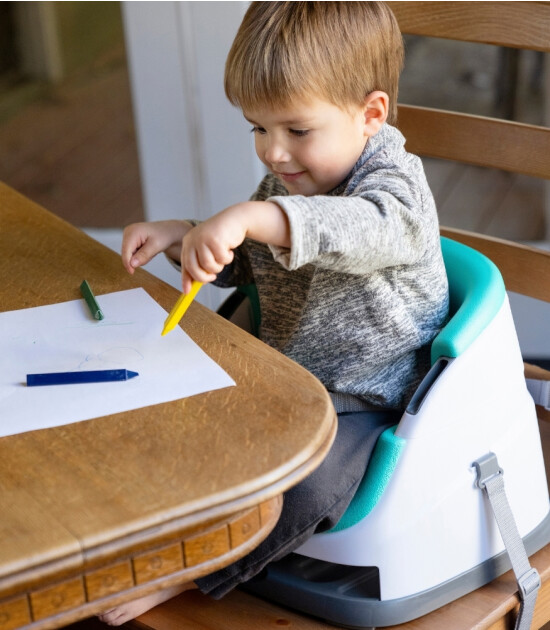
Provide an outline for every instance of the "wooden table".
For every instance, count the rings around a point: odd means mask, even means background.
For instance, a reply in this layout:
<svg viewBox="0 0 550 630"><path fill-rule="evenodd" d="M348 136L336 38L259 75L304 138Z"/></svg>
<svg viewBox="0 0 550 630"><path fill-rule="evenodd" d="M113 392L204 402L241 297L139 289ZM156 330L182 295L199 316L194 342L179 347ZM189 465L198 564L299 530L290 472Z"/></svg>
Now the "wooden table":
<svg viewBox="0 0 550 630"><path fill-rule="evenodd" d="M195 302L182 321L183 329L237 382L236 386L176 401L79 423L0 438L0 630L27 627L35 629L55 628L97 613L123 601L178 582L191 580L229 563L257 545L273 527L280 513L282 492L302 479L321 462L333 441L337 419L326 390L307 371ZM0 309L5 311L80 299L79 285L85 277L99 294L141 286L168 312L179 292L141 269L132 277L124 271L118 255L0 183Z"/></svg>

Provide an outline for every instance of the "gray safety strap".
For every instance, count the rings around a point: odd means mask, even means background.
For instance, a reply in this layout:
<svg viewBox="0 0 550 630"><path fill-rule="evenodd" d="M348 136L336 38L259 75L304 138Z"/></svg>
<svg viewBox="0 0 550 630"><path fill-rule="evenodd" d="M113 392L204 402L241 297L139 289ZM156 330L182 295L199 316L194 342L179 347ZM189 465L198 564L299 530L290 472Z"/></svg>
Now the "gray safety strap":
<svg viewBox="0 0 550 630"><path fill-rule="evenodd" d="M520 609L516 621L515 630L530 630L537 596L541 584L539 575L536 569L531 567L528 558L522 539L519 533L505 492L502 469L498 465L497 457L494 453L490 453L474 462L477 472L477 486L486 492L514 572L518 583L520 599Z"/></svg>
<svg viewBox="0 0 550 630"><path fill-rule="evenodd" d="M535 379L526 379L527 388L533 399L536 404L541 406L550 411L550 381Z"/></svg>

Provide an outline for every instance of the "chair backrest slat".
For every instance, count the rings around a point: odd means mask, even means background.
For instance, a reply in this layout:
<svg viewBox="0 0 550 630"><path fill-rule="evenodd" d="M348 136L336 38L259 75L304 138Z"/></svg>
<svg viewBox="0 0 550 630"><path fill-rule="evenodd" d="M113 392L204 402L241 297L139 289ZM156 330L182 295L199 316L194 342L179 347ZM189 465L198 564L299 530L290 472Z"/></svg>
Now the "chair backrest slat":
<svg viewBox="0 0 550 630"><path fill-rule="evenodd" d="M461 242L481 252L494 262L501 272L508 290L537 299L550 302L550 252L541 250L528 246L488 236L453 228L441 227L441 234L450 238Z"/></svg>
<svg viewBox="0 0 550 630"><path fill-rule="evenodd" d="M407 148L410 152L425 156L455 160L475 165L495 168L550 179L550 128L542 127L484 117L406 105L399 105L398 125L407 140Z"/></svg>
<svg viewBox="0 0 550 630"><path fill-rule="evenodd" d="M396 17L403 33L444 38L550 52L550 2L498 2L498 11L500 15L498 20L494 20L495 2L412 2L388 2Z"/></svg>

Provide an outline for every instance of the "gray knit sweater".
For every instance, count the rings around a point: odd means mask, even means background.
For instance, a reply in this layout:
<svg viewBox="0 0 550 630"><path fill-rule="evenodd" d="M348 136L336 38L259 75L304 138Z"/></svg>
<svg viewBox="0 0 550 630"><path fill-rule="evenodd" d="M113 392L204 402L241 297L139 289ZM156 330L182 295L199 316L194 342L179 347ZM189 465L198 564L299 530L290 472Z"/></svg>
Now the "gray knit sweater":
<svg viewBox="0 0 550 630"><path fill-rule="evenodd" d="M302 365L319 378L330 392L353 395L347 399L369 406L404 408L418 383L429 368L429 345L446 320L448 312L448 285L441 252L436 208L419 158L405 151L403 137L397 129L385 124L380 132L369 140L360 158L349 175L337 188L325 195L313 196L290 195L274 176L266 175L252 199L274 201L282 207L290 221L291 249L268 246L248 239L235 252L235 259L219 276L216 285L225 286L255 282L259 293L261 312L261 339ZM337 403L338 411L356 407Z"/></svg>

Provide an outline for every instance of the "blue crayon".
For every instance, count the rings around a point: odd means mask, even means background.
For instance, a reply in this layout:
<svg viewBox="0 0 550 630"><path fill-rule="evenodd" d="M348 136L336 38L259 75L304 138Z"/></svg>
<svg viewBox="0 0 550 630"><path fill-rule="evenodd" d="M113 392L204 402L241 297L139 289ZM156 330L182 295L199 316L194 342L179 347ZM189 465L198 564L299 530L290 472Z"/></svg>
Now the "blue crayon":
<svg viewBox="0 0 550 630"><path fill-rule="evenodd" d="M37 374L27 374L27 386L35 386L58 385L106 382L123 381L133 378L139 375L138 373L124 369L113 369L109 370L82 371L70 372L61 372Z"/></svg>

